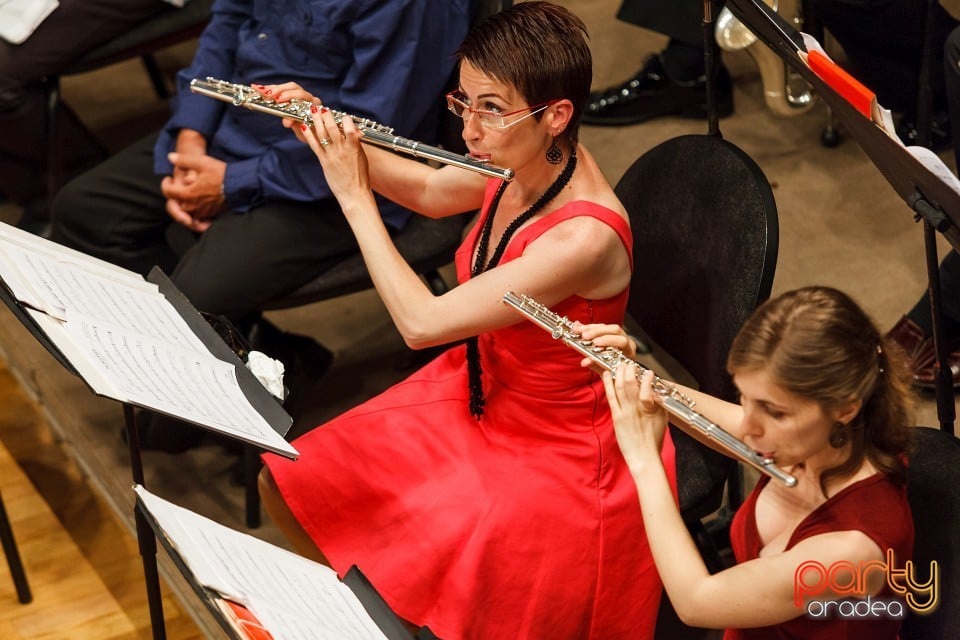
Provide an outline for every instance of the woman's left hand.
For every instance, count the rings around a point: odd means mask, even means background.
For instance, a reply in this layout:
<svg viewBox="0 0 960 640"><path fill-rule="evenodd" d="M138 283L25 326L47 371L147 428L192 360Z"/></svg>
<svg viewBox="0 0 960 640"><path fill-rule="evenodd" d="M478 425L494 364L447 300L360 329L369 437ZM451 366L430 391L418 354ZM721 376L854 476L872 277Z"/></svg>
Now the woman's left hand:
<svg viewBox="0 0 960 640"><path fill-rule="evenodd" d="M575 321L572 328L583 340L588 340L598 347L605 348L614 348L620 351L628 358L632 360L636 359L636 343L626 332L622 326L614 324L585 324ZM599 374L603 373L606 369L597 364L590 358L583 358L580 366L590 368Z"/></svg>
<svg viewBox="0 0 960 640"><path fill-rule="evenodd" d="M667 423L666 413L657 400L653 387L654 373L648 369L638 382L636 365L625 363L618 366L615 377L608 372L603 373L603 380L607 398L611 409L617 441L629 468L633 471L638 471L648 464L661 464L659 454Z"/></svg>

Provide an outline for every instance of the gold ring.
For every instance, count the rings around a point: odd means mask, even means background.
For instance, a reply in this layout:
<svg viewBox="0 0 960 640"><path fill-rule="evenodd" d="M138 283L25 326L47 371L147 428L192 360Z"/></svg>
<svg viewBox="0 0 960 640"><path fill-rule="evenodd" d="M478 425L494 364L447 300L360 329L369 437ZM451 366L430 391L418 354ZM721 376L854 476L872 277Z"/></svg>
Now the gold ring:
<svg viewBox="0 0 960 640"><path fill-rule="evenodd" d="M324 148L326 148L330 143L331 145L331 140L327 138L323 138L319 140L319 144Z"/></svg>

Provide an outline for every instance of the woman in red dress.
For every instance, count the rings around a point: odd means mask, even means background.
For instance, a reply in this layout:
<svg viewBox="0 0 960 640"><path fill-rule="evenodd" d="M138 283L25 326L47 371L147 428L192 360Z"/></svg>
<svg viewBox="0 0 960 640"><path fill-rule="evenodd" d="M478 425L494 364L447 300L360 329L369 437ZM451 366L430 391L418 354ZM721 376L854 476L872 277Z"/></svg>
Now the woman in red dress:
<svg viewBox="0 0 960 640"><path fill-rule="evenodd" d="M572 318L593 323L622 323L631 275L631 233L626 212L588 151L578 143L578 128L591 83L592 63L583 23L564 8L545 2L523 2L480 23L459 48L459 87L447 99L451 111L463 119L463 137L472 156L516 171L510 183L451 166L436 169L378 148L362 147L352 121L345 119L341 130L317 99L291 84L268 87L275 100L312 99L317 105L313 129L286 122L313 149L357 239L374 284L406 343L415 348L466 341L382 394L292 442L301 455L295 462L267 455L260 488L267 511L300 553L328 563L340 573L356 563L401 617L444 638L516 638L639 639L651 637L662 587L645 544L635 488L619 453L600 377L580 367L577 355L500 302L507 291L533 296ZM374 190L422 215L442 217L480 208L480 217L455 257L460 286L435 297L398 254L376 208ZM664 445L664 464L673 478L673 449Z"/></svg>
<svg viewBox="0 0 960 640"><path fill-rule="evenodd" d="M740 406L691 392L700 412L799 479L794 489L763 477L735 516L730 536L737 562L733 568L709 575L673 503L670 472L665 473L658 451L667 421L646 373L641 382L624 367L614 379L603 376L613 413L617 437L637 487L650 547L668 594L681 619L695 626L727 628L726 640L896 639L907 604L887 585L888 569L903 570L912 552L913 526L904 483L906 449L909 439L910 375L903 356L849 297L833 288L810 287L781 295L761 306L738 333L728 357L728 368L741 395ZM604 341L630 351L627 339L617 335ZM589 336L604 329L594 327L585 332Z"/></svg>

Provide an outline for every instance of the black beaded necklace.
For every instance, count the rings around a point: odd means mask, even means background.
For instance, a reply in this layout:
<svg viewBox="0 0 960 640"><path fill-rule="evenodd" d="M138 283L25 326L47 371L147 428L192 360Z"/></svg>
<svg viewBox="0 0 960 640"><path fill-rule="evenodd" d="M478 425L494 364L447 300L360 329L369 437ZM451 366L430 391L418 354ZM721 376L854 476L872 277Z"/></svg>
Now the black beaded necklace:
<svg viewBox="0 0 960 640"><path fill-rule="evenodd" d="M540 211L561 192L571 178L577 163L575 149L571 154L564 169L558 177L537 200L526 211L519 215L508 225L488 262L486 259L493 222L500 200L508 184L506 180L502 182L492 200L479 238L477 253L471 269L471 277L475 277L498 264L512 236L519 227ZM482 386L482 373L478 343L478 339L475 335L467 340L467 357L470 398L470 413L478 418L482 415L485 402Z"/></svg>

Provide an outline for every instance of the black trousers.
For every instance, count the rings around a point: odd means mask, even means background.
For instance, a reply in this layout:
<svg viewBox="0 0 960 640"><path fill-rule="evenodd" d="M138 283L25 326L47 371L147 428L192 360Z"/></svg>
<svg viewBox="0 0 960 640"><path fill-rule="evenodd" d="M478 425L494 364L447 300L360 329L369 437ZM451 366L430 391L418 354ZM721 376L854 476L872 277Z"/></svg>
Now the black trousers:
<svg viewBox="0 0 960 640"><path fill-rule="evenodd" d="M617 15L618 19L661 33L690 45L702 48L704 44L702 26L703 12L703 0L624 0Z"/></svg>
<svg viewBox="0 0 960 640"><path fill-rule="evenodd" d="M154 134L122 151L64 186L53 202L53 240L144 275L156 264L162 268L197 309L241 320L260 311L266 303L292 291L359 249L355 239L335 199L309 203L274 201L242 213L228 211L219 215L208 230L195 236L168 216L160 186L161 177L153 173ZM174 236L187 239L186 246L171 240Z"/></svg>
<svg viewBox="0 0 960 640"><path fill-rule="evenodd" d="M0 39L0 192L18 204L25 205L45 193L45 96L41 80L97 46L123 33L133 26L163 11L177 10L161 0L60 0L59 5L27 40L17 46ZM67 175L90 166L104 157L103 151L93 136L65 104L61 111L60 131L63 137L63 160Z"/></svg>

